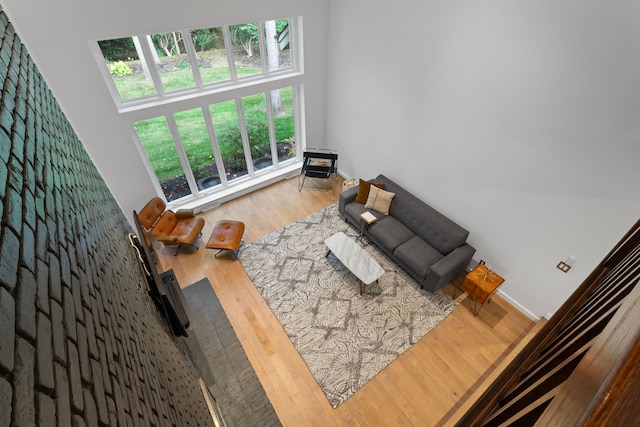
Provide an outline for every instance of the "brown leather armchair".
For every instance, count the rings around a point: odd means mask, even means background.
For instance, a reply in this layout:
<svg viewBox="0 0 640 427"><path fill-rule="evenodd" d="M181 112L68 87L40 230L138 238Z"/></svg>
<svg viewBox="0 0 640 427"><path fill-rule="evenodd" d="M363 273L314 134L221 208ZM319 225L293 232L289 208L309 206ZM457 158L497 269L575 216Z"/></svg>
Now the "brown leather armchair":
<svg viewBox="0 0 640 427"><path fill-rule="evenodd" d="M159 242L166 246L177 245L175 255L177 255L182 245L190 245L196 247L195 242L199 238L205 222L203 218L194 215L193 210L182 209L175 212L169 210L165 210L166 206L165 202L159 197L153 197L138 214L140 222L154 237Z"/></svg>

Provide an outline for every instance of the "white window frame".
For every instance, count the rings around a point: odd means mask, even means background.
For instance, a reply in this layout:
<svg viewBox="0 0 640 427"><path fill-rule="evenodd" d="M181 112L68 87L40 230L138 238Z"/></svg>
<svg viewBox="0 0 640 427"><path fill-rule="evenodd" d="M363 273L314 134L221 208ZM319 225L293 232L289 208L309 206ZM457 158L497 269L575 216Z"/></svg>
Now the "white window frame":
<svg viewBox="0 0 640 427"><path fill-rule="evenodd" d="M289 30L291 67L268 71L264 31L264 21L254 21L258 26L260 56L262 60L262 73L239 77L237 75L230 40L229 25L211 25L222 29L231 79L204 84L198 68L195 47L191 41L191 30L182 30L185 48L194 75L195 87L166 92L162 83L160 73L155 65L149 69L157 94L128 100L122 100L98 44L95 40L90 46L119 112L131 121L132 137L159 195L164 198L164 193L134 128L133 124L138 121L165 115L177 152L191 191L190 195L169 203L170 206L188 205L194 202L205 203L218 193L222 197L235 191L243 192L260 175L263 180L279 174L289 175L298 170L302 152L305 146L303 43L302 34L302 17L289 17ZM202 108L214 155L221 180L221 186L214 191L199 190L180 137L173 114L177 112L197 108ZM222 170L220 150L209 111L209 105L235 98L248 172L246 176L229 182ZM264 92L268 120L271 152L274 162L267 172L254 170L241 101L242 97ZM296 157L282 162L278 160L271 100L271 90L292 86ZM153 56L150 48L151 35L138 35L140 61Z"/></svg>
<svg viewBox="0 0 640 427"><path fill-rule="evenodd" d="M146 62L156 90L156 94L125 100L121 98L120 94L109 71L104 58L96 40L90 43L90 48L99 66L100 71L119 112L124 113L139 108L145 108L156 103L176 101L201 96L205 94L235 88L241 85L249 85L253 82L263 82L281 78L290 78L303 75L303 53L302 44L301 17L289 17L291 52L291 67L269 71L266 62L266 48L264 40L264 28L265 20L255 21L259 29L259 48L262 61L262 73L238 77L233 56L229 28L233 24L225 25L216 25L211 27L222 27L223 36L230 73L230 79L211 83L203 83L197 63L197 57L194 45L191 40L191 30L181 30L188 59L194 76L195 86L168 92L164 89L159 72L153 60L146 59L155 57L151 49L151 34L139 34L131 36L139 46L139 59Z"/></svg>

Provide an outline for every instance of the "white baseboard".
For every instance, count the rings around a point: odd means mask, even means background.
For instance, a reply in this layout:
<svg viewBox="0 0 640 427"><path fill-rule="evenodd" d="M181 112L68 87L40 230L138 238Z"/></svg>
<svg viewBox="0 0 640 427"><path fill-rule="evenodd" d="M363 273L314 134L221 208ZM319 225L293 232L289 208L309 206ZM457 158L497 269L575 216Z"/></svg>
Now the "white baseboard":
<svg viewBox="0 0 640 427"><path fill-rule="evenodd" d="M536 322L540 320L540 317L537 316L528 310L523 306L515 300L513 299L501 290L498 290L498 294L506 300L524 314L532 320Z"/></svg>
<svg viewBox="0 0 640 427"><path fill-rule="evenodd" d="M267 173L263 173L251 180L248 175L237 179L229 187L220 189L216 188L209 190L209 194L196 199L191 199L187 197L180 201L167 203L167 208L174 210L181 209L192 209L197 213L202 212L216 207L221 204L262 188L284 179L289 179L299 175L300 163L294 162L285 166ZM205 189L204 193L208 192Z"/></svg>

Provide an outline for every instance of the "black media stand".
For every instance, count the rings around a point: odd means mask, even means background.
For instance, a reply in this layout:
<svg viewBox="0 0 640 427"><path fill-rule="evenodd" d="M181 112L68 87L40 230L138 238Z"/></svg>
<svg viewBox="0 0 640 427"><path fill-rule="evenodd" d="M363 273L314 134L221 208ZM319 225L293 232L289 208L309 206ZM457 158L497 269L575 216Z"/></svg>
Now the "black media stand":
<svg viewBox="0 0 640 427"><path fill-rule="evenodd" d="M190 323L188 311L188 306L179 283L172 269L163 272L159 275L160 281L157 285L160 300L165 316L172 327L175 334L179 336L188 336L187 329Z"/></svg>

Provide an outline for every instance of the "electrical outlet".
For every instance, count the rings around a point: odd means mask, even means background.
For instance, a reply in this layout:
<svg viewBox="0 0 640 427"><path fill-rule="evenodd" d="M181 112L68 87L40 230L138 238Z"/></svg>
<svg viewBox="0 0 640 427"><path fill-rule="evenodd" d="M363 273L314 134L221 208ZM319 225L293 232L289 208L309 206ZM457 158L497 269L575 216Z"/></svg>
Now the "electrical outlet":
<svg viewBox="0 0 640 427"><path fill-rule="evenodd" d="M560 261L557 265L556 267L565 273L569 271L571 268L571 266L567 263L564 261Z"/></svg>

